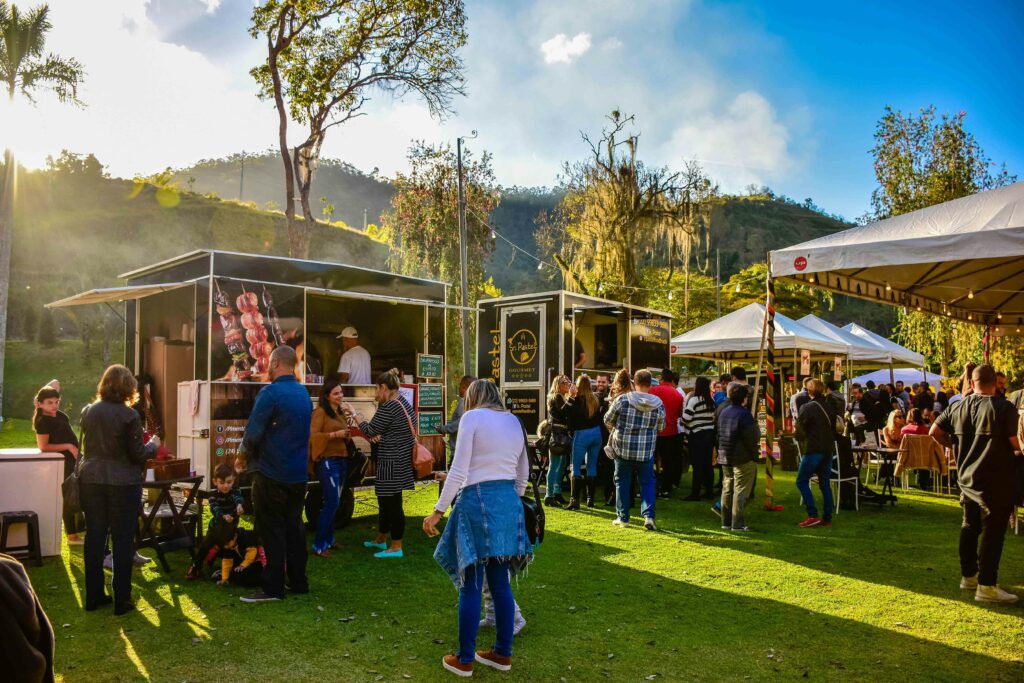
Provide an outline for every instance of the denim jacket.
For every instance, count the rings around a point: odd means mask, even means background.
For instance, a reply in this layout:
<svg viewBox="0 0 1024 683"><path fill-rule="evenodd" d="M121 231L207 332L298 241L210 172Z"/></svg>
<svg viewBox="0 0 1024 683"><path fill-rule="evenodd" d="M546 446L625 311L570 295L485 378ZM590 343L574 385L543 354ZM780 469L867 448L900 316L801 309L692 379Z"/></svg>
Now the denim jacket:
<svg viewBox="0 0 1024 683"><path fill-rule="evenodd" d="M305 483L308 479L307 466L312 410L312 403L307 389L289 374L277 378L258 393L242 439L240 455L247 462L249 471L257 471L268 478L281 483L292 484Z"/></svg>

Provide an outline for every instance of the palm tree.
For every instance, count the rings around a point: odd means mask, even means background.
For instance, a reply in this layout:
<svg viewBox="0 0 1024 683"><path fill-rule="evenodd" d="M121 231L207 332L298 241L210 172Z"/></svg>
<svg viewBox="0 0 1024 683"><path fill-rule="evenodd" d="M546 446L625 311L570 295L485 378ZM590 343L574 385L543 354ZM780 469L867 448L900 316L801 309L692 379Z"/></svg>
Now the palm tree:
<svg viewBox="0 0 1024 683"><path fill-rule="evenodd" d="M47 5L36 6L23 13L13 4L0 0L0 81L6 88L9 102L13 104L16 96L21 95L28 103L35 104L34 95L39 91L50 91L60 102L81 105L77 93L85 72L78 61L45 53L46 34L52 26L48 18L49 10ZM3 191L0 195L0 425L2 422L3 378L6 337L8 298L10 286L10 264L13 229L16 166L13 151L9 148L5 150Z"/></svg>

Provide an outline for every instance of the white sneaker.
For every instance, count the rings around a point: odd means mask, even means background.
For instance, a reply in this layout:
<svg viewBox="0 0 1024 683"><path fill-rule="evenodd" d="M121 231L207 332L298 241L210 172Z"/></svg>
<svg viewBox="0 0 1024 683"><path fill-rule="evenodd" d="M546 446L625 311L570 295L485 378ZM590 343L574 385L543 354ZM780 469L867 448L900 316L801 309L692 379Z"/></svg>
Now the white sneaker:
<svg viewBox="0 0 1024 683"><path fill-rule="evenodd" d="M627 528L629 525L628 521L624 521L618 518L616 518L612 521L612 525L621 528Z"/></svg>
<svg viewBox="0 0 1024 683"><path fill-rule="evenodd" d="M977 575L970 577L962 577L960 584L960 590L975 590L979 587Z"/></svg>
<svg viewBox="0 0 1024 683"><path fill-rule="evenodd" d="M514 623L513 635L518 635L525 627L527 623L524 617L522 617L521 613L517 613Z"/></svg>
<svg viewBox="0 0 1024 683"><path fill-rule="evenodd" d="M1018 602L1018 596L1003 590L997 586L985 586L979 584L976 590L975 600L979 602L986 602L1010 604Z"/></svg>
<svg viewBox="0 0 1024 683"><path fill-rule="evenodd" d="M143 566L150 564L153 560L147 557L136 551L134 554L133 561L134 565Z"/></svg>
<svg viewBox="0 0 1024 683"><path fill-rule="evenodd" d="M492 616L487 616L479 621L478 628L491 628L495 627L495 618Z"/></svg>
<svg viewBox="0 0 1024 683"><path fill-rule="evenodd" d="M649 531L657 531L657 527L653 518L648 517L644 519L644 528Z"/></svg>

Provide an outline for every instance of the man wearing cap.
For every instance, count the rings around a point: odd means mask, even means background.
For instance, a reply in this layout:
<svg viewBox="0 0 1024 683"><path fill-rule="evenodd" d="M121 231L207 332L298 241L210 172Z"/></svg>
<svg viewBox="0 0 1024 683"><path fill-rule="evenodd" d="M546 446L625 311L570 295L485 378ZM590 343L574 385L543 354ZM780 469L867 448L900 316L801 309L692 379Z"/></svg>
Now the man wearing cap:
<svg viewBox="0 0 1024 683"><path fill-rule="evenodd" d="M368 385L372 384L371 377L371 356L359 343L358 331L353 326L347 326L337 338L343 341L343 352L338 368L340 384Z"/></svg>

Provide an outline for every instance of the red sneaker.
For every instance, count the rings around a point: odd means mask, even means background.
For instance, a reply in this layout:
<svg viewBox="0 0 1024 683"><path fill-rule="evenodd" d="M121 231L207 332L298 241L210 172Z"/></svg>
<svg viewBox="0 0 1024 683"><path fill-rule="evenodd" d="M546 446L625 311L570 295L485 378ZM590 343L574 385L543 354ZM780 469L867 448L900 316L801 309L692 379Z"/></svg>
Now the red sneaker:
<svg viewBox="0 0 1024 683"><path fill-rule="evenodd" d="M476 661L484 665L500 671L509 671L511 668L511 657L501 656L492 649L487 651L480 651L476 652Z"/></svg>
<svg viewBox="0 0 1024 683"><path fill-rule="evenodd" d="M825 527L831 527L832 525L832 521L830 520L822 520L820 526Z"/></svg>
<svg viewBox="0 0 1024 683"><path fill-rule="evenodd" d="M809 517L797 525L801 528L805 528L820 525L822 524L822 519L815 517Z"/></svg>
<svg viewBox="0 0 1024 683"><path fill-rule="evenodd" d="M448 654L443 658L442 663L444 668L458 676L463 677L472 677L474 664L471 662L465 665L461 662L456 654Z"/></svg>
<svg viewBox="0 0 1024 683"><path fill-rule="evenodd" d="M767 504L763 506L765 511L774 512L780 512L784 510L784 506L776 504Z"/></svg>

